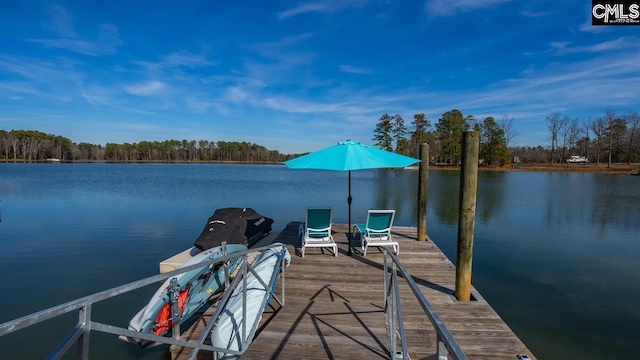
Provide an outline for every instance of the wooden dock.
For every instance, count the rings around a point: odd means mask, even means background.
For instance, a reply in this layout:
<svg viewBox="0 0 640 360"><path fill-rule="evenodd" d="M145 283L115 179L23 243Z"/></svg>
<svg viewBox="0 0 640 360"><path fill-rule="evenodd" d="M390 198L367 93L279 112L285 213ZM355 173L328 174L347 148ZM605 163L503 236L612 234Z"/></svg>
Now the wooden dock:
<svg viewBox="0 0 640 360"><path fill-rule="evenodd" d="M307 249L304 259L300 257L296 225L292 224L277 235L265 240L286 243L292 256L292 263L285 273L285 306L274 312L271 308L267 308L256 336L242 359L389 359L389 343L384 311L383 256L377 248L370 248L365 258L356 250L352 256L347 256L347 224L333 225L334 237L339 247L339 256L333 257L327 250ZM400 260L470 359L516 359L517 354L525 354L534 359L533 355L476 290L472 288L472 293L479 301L457 302L453 296L455 284L455 267L432 241L416 242L416 228L394 227L393 232L400 245ZM436 359L436 334L429 320L405 281L399 279L406 338L411 359ZM182 337L195 342L210 318L211 310L190 329ZM186 359L190 349L173 348L172 359ZM197 359L212 359L212 353L201 351Z"/></svg>

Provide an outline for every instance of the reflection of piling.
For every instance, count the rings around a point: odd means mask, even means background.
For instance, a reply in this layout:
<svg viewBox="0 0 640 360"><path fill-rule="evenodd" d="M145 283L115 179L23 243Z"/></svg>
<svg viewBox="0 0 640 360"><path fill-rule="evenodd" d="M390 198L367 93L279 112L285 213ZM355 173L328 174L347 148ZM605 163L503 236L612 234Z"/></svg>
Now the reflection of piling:
<svg viewBox="0 0 640 360"><path fill-rule="evenodd" d="M459 301L470 301L472 259L477 190L478 170L479 148L479 132L475 131L468 131L463 133L462 144L462 163L460 177L460 193L457 248L457 259L455 293L456 297Z"/></svg>
<svg viewBox="0 0 640 360"><path fill-rule="evenodd" d="M421 161L419 165L418 194L418 212L417 241L426 241L426 224L427 202L428 172L429 160L428 162L429 154L429 146L427 143L419 144L418 151L418 156Z"/></svg>

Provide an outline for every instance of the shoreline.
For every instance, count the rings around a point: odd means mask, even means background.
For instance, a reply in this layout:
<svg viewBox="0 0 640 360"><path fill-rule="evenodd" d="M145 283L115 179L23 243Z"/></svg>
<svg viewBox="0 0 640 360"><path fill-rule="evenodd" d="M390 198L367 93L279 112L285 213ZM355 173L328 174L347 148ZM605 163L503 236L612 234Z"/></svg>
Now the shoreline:
<svg viewBox="0 0 640 360"><path fill-rule="evenodd" d="M636 175L640 170L640 163L624 164L614 163L609 169L606 163L596 164L563 164L511 164L503 166L479 166L478 171L501 172L557 172L580 173L610 174L611 175ZM429 165L429 170L455 171L459 171L461 166L437 165Z"/></svg>
<svg viewBox="0 0 640 360"><path fill-rule="evenodd" d="M502 167L480 167L479 171L504 171L527 172L558 172L581 173L610 174L608 175L636 175L640 169L640 164L636 163L628 164L612 164L610 169L606 163L596 164L566 164L512 164Z"/></svg>
<svg viewBox="0 0 640 360"><path fill-rule="evenodd" d="M503 166L479 166L477 170L482 171L511 172L555 172L588 173L618 175L637 175L640 171L640 163L625 164L615 163L609 169L606 163L596 164L565 164L511 164ZM26 160L2 159L0 163L51 164L93 163L98 164L236 164L259 165L281 165L281 162L254 162L232 161L65 161L55 162L44 160ZM437 165L429 165L429 170L455 171L459 171L461 166Z"/></svg>

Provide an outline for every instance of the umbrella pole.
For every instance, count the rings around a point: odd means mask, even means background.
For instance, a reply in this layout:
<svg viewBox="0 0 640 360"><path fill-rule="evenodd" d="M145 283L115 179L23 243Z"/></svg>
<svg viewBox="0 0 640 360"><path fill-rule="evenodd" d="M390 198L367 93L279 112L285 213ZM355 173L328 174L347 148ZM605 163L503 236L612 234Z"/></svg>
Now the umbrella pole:
<svg viewBox="0 0 640 360"><path fill-rule="evenodd" d="M348 204L348 255L350 256L352 255L351 238L352 234L351 233L351 205L352 201L351 192L351 172L349 169L348 174L348 200L347 198Z"/></svg>

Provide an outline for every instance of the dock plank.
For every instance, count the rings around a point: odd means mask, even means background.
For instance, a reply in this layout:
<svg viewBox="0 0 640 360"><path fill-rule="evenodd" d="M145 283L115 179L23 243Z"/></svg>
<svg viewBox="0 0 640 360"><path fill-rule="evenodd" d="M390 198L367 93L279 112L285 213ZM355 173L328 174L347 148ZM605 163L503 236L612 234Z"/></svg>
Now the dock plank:
<svg viewBox="0 0 640 360"><path fill-rule="evenodd" d="M352 256L347 256L347 225L338 224L333 226L335 238L339 248L339 255L335 257L321 249L307 249L304 258L299 257L297 227L288 227L271 240L287 244L292 256L292 263L285 273L285 306L275 311L268 310L264 315L258 333L242 359L340 359L379 358L388 359L389 343L384 313L383 256L376 248L371 248L365 258L356 250ZM416 228L394 227L393 232L400 245L400 260L470 359L515 359L517 354L526 354L535 359L532 354L474 287L472 291L481 301L459 302L452 296L455 285L455 266L432 241L416 242ZM411 359L434 359L436 352L436 333L407 284L401 278L399 282L407 343ZM172 350L172 359L184 359L189 352L178 348ZM194 341L203 329L182 335ZM204 352L198 359L210 359L212 354ZM203 328L209 318L195 324ZM359 249L359 241L355 244L354 249Z"/></svg>

